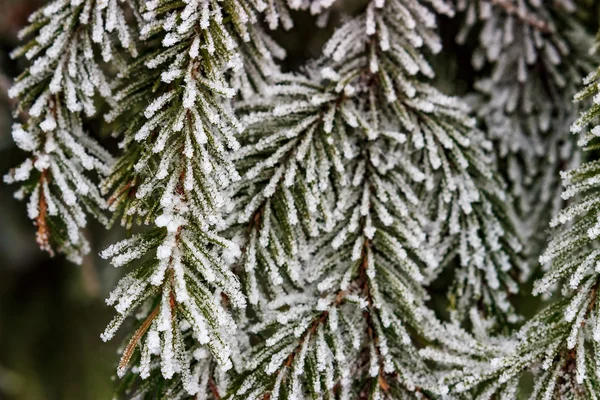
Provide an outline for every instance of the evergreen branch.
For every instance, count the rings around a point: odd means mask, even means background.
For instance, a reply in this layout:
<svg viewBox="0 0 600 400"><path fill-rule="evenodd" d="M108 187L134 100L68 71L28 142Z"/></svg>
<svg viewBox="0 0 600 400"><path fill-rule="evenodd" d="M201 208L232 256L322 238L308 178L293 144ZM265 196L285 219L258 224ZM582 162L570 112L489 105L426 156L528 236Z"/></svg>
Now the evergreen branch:
<svg viewBox="0 0 600 400"><path fill-rule="evenodd" d="M79 231L86 225L83 207L102 222L108 222L102 211L107 207L86 171L94 171L100 175L105 175L113 161L112 157L92 138L85 133L81 119L81 113L91 117L96 111L94 96L98 93L108 102L112 101L110 85L94 54L94 45L100 46L104 62L111 62L116 47L107 34L116 30L120 44L135 55L128 26L121 5L116 2L74 1L54 0L29 17L31 24L19 33L22 38L34 35L26 44L13 51L12 57L24 56L33 63L17 80L9 92L10 98L19 98L18 110L28 114L25 124L13 124L13 138L20 148L32 154L27 160L4 178L7 183L25 182L18 194L19 199L29 195L29 215L38 225L37 239L40 246L51 254L56 250L66 254L70 260L80 263L90 246Z"/></svg>
<svg viewBox="0 0 600 400"><path fill-rule="evenodd" d="M555 231L546 251L540 258L540 263L549 265L548 272L534 284L534 295L546 292L564 281L563 297L540 312L523 326L512 339L498 339L496 355L487 366L484 355L470 353L465 360L465 348L449 354L430 349L423 351L422 355L443 364L460 366L459 370L449 371L445 379L452 391L463 395L469 393L480 398L513 398L516 392L519 379L527 370L534 375L533 399L559 398L564 392L576 399L597 398L598 374L599 308L598 287L600 283L597 268L592 267L597 263L599 255L596 242L598 235L597 208L597 162L591 161L573 170L562 173L564 188L563 199L581 196L551 221L553 227L564 226ZM586 111L572 126L572 132L580 132L586 125L596 123L597 119L590 118L590 111ZM598 88L586 87L575 99L580 101L597 92ZM579 143L583 146L596 139L587 133ZM593 73L585 83L589 84L598 78Z"/></svg>
<svg viewBox="0 0 600 400"><path fill-rule="evenodd" d="M116 220L136 233L106 248L100 255L116 267L130 267L105 301L117 311L100 338L110 340L128 317L136 319L116 369L121 380L116 396L131 398L260 400L297 399L517 399L524 374L534 374L533 398L596 398L600 388L600 307L597 240L600 234L598 189L600 162L590 161L561 175L566 189L557 197L557 171L579 160L562 131L578 109L567 104L579 80L595 60L583 52L590 38L569 0L546 3L524 0L458 1L465 20L457 41L464 43L468 33L477 33L479 42L471 51L476 75L474 107L485 131L480 130L468 104L433 87L435 70L428 57L443 50L437 15L455 16L450 0L370 0L358 3L315 0L53 0L34 15L24 33L36 36L16 52L34 61L11 89L26 120L13 126L13 139L30 157L6 176L6 182L24 182L19 196L26 197L40 247L80 260L90 247L82 234L88 211L108 225ZM282 72L285 50L262 28L292 30L297 14L291 10L305 10L335 27L320 56L294 73ZM550 222L556 232L541 260L546 272L534 285L534 294L549 293L562 284L562 297L524 323L511 303L532 273L522 258L536 254L540 228L563 199L571 203ZM572 127L583 149L597 150L598 123L600 70L588 77L576 100L594 102ZM84 121L98 110L119 141L117 161L84 132ZM439 289L448 290L449 301L439 300Z"/></svg>
<svg viewBox="0 0 600 400"><path fill-rule="evenodd" d="M557 175L562 170L574 167L580 158L577 148L565 132L576 116L579 107L568 105L580 81L591 70L594 60L588 53L592 37L574 15L574 6L562 2L536 3L527 1L520 3L502 0L485 3L470 1L463 2L461 7L465 24L458 36L458 42L465 42L469 35L478 37L479 44L474 53L473 66L477 71L474 87L477 93L474 97L475 110L482 120L484 127L496 143L498 163L503 170L511 192L516 200L516 211L519 218L518 227L524 239L530 243L528 256L534 262L541 252L547 238L545 231L537 228L542 221L549 221L559 210L563 203L559 200L560 182Z"/></svg>

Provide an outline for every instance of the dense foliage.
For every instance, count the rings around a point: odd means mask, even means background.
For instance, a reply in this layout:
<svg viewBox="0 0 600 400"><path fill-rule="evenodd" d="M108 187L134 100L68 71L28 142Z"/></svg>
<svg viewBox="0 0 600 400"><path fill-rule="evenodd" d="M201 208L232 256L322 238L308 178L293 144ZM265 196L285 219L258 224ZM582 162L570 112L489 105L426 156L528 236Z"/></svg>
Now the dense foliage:
<svg viewBox="0 0 600 400"><path fill-rule="evenodd" d="M12 54L31 63L10 89L25 120L13 125L12 138L28 157L6 175L5 182L22 184L16 195L25 200L42 249L80 263L90 249L84 230L88 216L109 226L118 221L132 233L100 253L113 265L127 270L106 301L116 312L101 338L110 341L119 329L130 329L116 372L121 381L116 394L124 398L266 399L408 399L417 398L512 399L520 397L585 399L600 398L600 272L597 138L600 134L600 63L594 53L593 23L578 0L374 0L359 2L322 0L53 0L32 15L22 34L25 43ZM333 32L319 55L292 73L283 68L286 50L274 38L282 29L294 33L295 16L305 12ZM439 21L459 21L452 48L469 55L475 74L469 93L444 93L436 73L452 55L443 52ZM533 294L553 299L529 321L518 312L517 297L533 283ZM84 127L90 116L101 116L119 150L107 152ZM443 286L448 301L441 301L431 288ZM522 381L529 374L535 375L532 392Z"/></svg>

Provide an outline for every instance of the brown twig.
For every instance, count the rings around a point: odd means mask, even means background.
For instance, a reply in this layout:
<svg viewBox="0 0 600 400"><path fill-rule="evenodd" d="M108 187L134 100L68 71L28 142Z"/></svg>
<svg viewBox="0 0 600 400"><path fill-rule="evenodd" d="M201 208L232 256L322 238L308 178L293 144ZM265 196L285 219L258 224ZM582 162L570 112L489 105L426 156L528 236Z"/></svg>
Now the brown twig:
<svg viewBox="0 0 600 400"><path fill-rule="evenodd" d="M297 345L294 349L288 356L286 361L284 365L287 369L291 366L296 356L299 352L305 340L306 340L313 335L320 325L324 323L328 319L329 311L325 310L317 317L313 321L310 326L302 335ZM344 298L343 295L346 291L341 291L336 295L335 306L340 305ZM263 396L262 400L269 400L271 396L271 392L266 392ZM281 371L280 367L274 375L278 375Z"/></svg>
<svg viewBox="0 0 600 400"><path fill-rule="evenodd" d="M116 193L112 195L111 196L107 201L107 204L110 206L118 198L125 192L130 188L131 188L133 184L133 180L129 182L123 187L123 188Z"/></svg>
<svg viewBox="0 0 600 400"><path fill-rule="evenodd" d="M221 399L218 389L215 383L212 378L209 378L208 382L209 388L212 393L214 398L217 400Z"/></svg>
<svg viewBox="0 0 600 400"><path fill-rule="evenodd" d="M129 342L121 358L118 366L118 370L124 369L130 361L133 354L136 346L140 340L149 328L159 312L160 304L155 307L155 308L152 312L141 325L136 331Z"/></svg>
<svg viewBox="0 0 600 400"><path fill-rule="evenodd" d="M161 306L160 302L153 310L136 331L129 342L121 358L118 366L118 370L123 370L129 363L136 347L140 340L147 331L158 314ZM169 306L171 310L171 317L175 319L175 310L178 305L172 290L169 293ZM167 271L169 281L173 281L173 272ZM180 226L177 236L178 236L181 230Z"/></svg>
<svg viewBox="0 0 600 400"><path fill-rule="evenodd" d="M363 246L363 253L359 272L360 286L367 300L368 305L368 309L363 312L363 316L365 319L367 326L367 332L373 343L379 360L379 367L378 384L383 391L387 393L390 388L390 386L385 377L386 373L383 369L383 360L378 345L379 340L375 330L374 324L370 310L373 308L373 301L368 282L367 269L368 268L367 253L370 244L369 240L365 240Z"/></svg>
<svg viewBox="0 0 600 400"><path fill-rule="evenodd" d="M47 203L44 191L44 184L47 180L47 171L46 169L42 171L39 183L39 188L40 192L39 194L38 215L35 220L35 223L37 227L36 240L41 249L47 251L51 256L55 255L50 245L49 240L50 233L46 218L47 216Z"/></svg>

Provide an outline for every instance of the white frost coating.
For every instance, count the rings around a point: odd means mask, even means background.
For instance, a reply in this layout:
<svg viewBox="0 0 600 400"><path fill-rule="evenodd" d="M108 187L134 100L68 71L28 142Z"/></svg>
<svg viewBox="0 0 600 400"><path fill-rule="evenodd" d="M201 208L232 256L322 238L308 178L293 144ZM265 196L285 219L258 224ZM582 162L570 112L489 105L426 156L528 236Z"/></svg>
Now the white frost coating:
<svg viewBox="0 0 600 400"><path fill-rule="evenodd" d="M23 129L22 125L18 124L14 124L12 128L12 135L13 139L19 148L26 151L31 151L35 150L37 146L35 138L32 134L27 131Z"/></svg>
<svg viewBox="0 0 600 400"><path fill-rule="evenodd" d="M341 398L352 398L353 379L401 372L387 383L420 397L419 387L434 391L442 384L423 374L406 359L394 366L394 357L412 357L410 332L424 332L433 343L443 342L445 330L435 324L423 305L427 296L421 287L438 277L446 261L455 266L461 284L452 320L474 304L503 312L510 306L506 294L516 288L513 259L518 241L505 226L504 216L489 199L507 199L493 178L487 157L489 146L467 116L467 106L423 82L434 75L419 48L439 49L434 12L452 14L448 1L373 0L362 15L344 21L324 48L325 58L306 70L311 79L283 74L260 57L277 57L277 46L259 30L263 17L271 27L290 24L284 1L185 1L164 13L159 0L146 2L141 14L141 39L164 37L146 66L153 69L152 96L137 93L137 78L120 71L131 83L116 94L117 109L111 118L142 107L140 123L114 133L124 135L120 146L127 156L138 157L132 149L141 149L143 154L109 178L102 191L118 195L110 211L124 209L124 222L141 220L154 225L151 233L122 241L101 253L118 267L148 255L142 266L123 280L107 299L122 317L130 314L144 296L158 292L160 308L149 310L153 297L140 305L139 319L159 311L142 341L139 374L146 379L155 367L200 400L210 378L219 390L229 383L211 363L215 360L226 370L249 345L245 336L238 350L233 333L237 322L248 325L244 312L234 321L227 308L245 305L244 291L260 317L259 325L282 324L266 343L270 349L255 353L261 376L246 378L236 394L250 398L286 393L287 398L302 399L310 385L320 396L333 391ZM28 205L30 217L38 218L45 198L49 215L68 215L68 236L78 243L83 212L77 203L84 193L95 195L94 186L81 177L81 170L108 163L84 141L71 142L62 132L79 139L80 130L62 126L59 117L49 113L56 95L71 112L93 113L95 91L107 86L72 54L83 54L89 65L95 59L92 44L78 48L62 33L39 39L49 47L47 59L35 63L34 74L50 73L50 87L34 106L37 123L13 134L20 147L39 153L16 169L10 179L20 181L52 171L52 180L32 188ZM111 36L127 43L127 24L119 13L121 1L70 1L44 11L64 18L69 4L90 8L81 14L80 23L89 24L88 41L102 44L97 55L115 59ZM478 362L457 356L444 360L477 369L489 353L509 351L504 339L466 351L464 341L449 338L447 348L478 356ZM572 289L587 291L595 260L569 275ZM563 314L576 324L593 320L579 313L588 305L584 295L577 295ZM289 0L287 5L320 13L332 5L334 0ZM550 250L547 262L563 257L576 240L570 238ZM77 163L56 170L56 163L64 161L65 148L78 157ZM545 50L552 65L559 66L560 43ZM478 339L484 340L488 322L472 321ZM17 84L15 93L27 93L35 82L25 79ZM384 398L383 385L375 380L372 397ZM578 328L569 340L578 347L584 331ZM503 368L510 361L502 355L489 368ZM459 391L469 390L477 376L460 383ZM306 375L307 363L316 363L316 378ZM369 353L368 365L347 363ZM588 239L595 239L598 226L587 226ZM509 384L514 377L499 371L496 375ZM205 354L184 347L206 345ZM566 194L571 197L588 188L583 185ZM241 90L234 109L228 100ZM111 337L120 319L102 337ZM279 312L271 303L279 303L287 310ZM244 289L229 267L243 278ZM578 381L586 373L578 364ZM30 49L33 58L44 49ZM241 181L235 167L246 174ZM200 361L190 372L191 360ZM248 115L237 123L236 114ZM51 30L61 32L58 22Z"/></svg>
<svg viewBox="0 0 600 400"><path fill-rule="evenodd" d="M39 12L32 15L30 19L32 26L24 29L22 37L34 33L27 52L17 49L13 56L24 54L33 61L26 78L19 81L9 90L11 98L22 98L33 92L32 104L27 112L26 129L16 123L13 129L13 137L19 147L33 153L30 161L15 171L18 181L33 177L33 171L26 167L31 163L45 177L38 182L44 189L43 201L47 202L49 216L65 220L67 237L63 243L57 243L57 249L72 260L80 260L89 247L78 230L86 224L82 204L90 205L90 211L105 223L106 218L98 212L107 206L98 191L82 172L86 170L94 170L102 175L109 173L112 157L83 131L80 112L91 115L96 111L94 104L98 94L111 103L110 85L93 56L92 42L98 43L98 49L107 61L116 43L105 34L120 22L124 22L123 3L115 3L107 8L105 2L57 1L51 2ZM120 43L134 54L134 49L129 47L127 28L122 26L118 35ZM51 229L47 235L39 238L40 246L52 252L49 240L54 239ZM33 191L39 196L40 191Z"/></svg>

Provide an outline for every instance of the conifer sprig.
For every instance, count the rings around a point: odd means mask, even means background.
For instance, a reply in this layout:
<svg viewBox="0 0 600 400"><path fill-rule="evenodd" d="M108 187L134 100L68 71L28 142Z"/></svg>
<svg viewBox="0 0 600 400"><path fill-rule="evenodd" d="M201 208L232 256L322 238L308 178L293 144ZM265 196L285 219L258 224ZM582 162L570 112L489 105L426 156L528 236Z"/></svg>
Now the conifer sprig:
<svg viewBox="0 0 600 400"><path fill-rule="evenodd" d="M421 352L423 356L444 365L451 367L444 379L452 391L466 398L515 398L520 378L527 372L534 374L534 387L530 398L547 400L561 397L565 392L575 399L598 399L600 370L600 359L598 351L600 339L600 300L598 294L600 280L597 265L600 255L598 249L598 161L591 160L572 170L561 173L564 189L562 196L564 200L575 199L572 204L564 208L549 224L555 228L547 248L540 258L540 263L548 265L548 271L534 284L533 293L537 295L551 291L555 286L562 286L561 298L538 313L510 338L482 339L482 346L488 350L480 353L470 351L465 347L453 347L451 339L446 341L445 350L428 349ZM597 102L599 72L588 75L584 82L586 86L574 98L579 102L591 97L594 104L582 113L572 126L571 131L577 134L587 127L592 128L582 136L578 143L584 150L593 151L597 146L598 117L600 113Z"/></svg>
<svg viewBox="0 0 600 400"><path fill-rule="evenodd" d="M475 127L475 122L468 114L468 107L458 99L444 95L426 82L433 77L433 71L422 54L424 48L434 53L440 52L441 44L434 30L436 17L424 7L406 9L401 2L387 2L370 2L364 14L339 28L324 49L323 70L336 81L334 91L350 91L354 100L355 121L349 121L366 132L367 139L374 141L388 125L397 127L406 138L404 150L412 156L396 156L397 160L410 159L415 168L406 167L406 173L414 178L414 171L419 171L422 184L413 186L430 193L420 197L420 220L428 219L428 241L437 254L428 256L430 264L447 265L458 259L459 266L454 292L458 314L464 316L471 305L481 300L490 315L516 320L506 295L517 291L517 285L514 277L525 274L518 255L521 249L503 185L491 169L489 152L492 146ZM454 15L449 5L438 2L431 4L438 13ZM442 268L437 268L433 275L441 272Z"/></svg>
<svg viewBox="0 0 600 400"><path fill-rule="evenodd" d="M147 379L151 374L152 355L158 355L162 377L168 380L178 373L186 393L194 394L201 389L196 380L193 350L203 345L223 370L231 369L231 343L237 327L228 308L244 308L246 301L238 280L222 257L226 249L229 257L237 258L241 254L238 245L218 234L223 224L223 206L228 203L228 187L240 177L232 161L232 154L240 149L237 136L244 130L232 108L231 99L237 92L230 84L244 67L243 60L263 61L262 77L266 76L268 68L273 68L270 50L281 51L261 31L250 26L256 22L257 12L250 1L227 0L222 2L168 1L148 2L140 8L142 23L140 39L152 49L151 43L158 43L158 48L142 55L122 77L115 97L120 101L107 118L118 121L126 113L136 110L131 122L115 135L122 137L123 155L103 185L105 192L111 192L111 210L122 215L122 222L130 226L134 221L153 224L154 228L109 247L101 255L116 266L126 266L139 259L142 263L121 281L107 301L119 312L102 336L104 340L110 339L126 317L141 308L139 316L144 321L131 338L127 349L140 348L140 376ZM119 375L125 375L132 355L126 352L118 370ZM185 339L185 328L191 327L192 333ZM132 82L133 75L141 78Z"/></svg>
<svg viewBox="0 0 600 400"><path fill-rule="evenodd" d="M561 207L559 171L578 166L581 156L574 139L564 135L582 108L569 101L578 90L578 83L594 68L594 60L589 54L593 37L574 15L576 8L572 1L543 2L531 1L499 1L483 2L466 0L458 2L457 6L465 23L456 40L466 46L469 38L477 39L477 47L473 50L472 63L477 72L475 83L476 95L472 97L476 112L483 122L483 127L495 143L497 162L510 185L509 189L516 200L516 210L519 216L519 227L525 240L532 241L528 246L529 256L535 261L541 252L547 239L545 230L538 228L557 214Z"/></svg>
<svg viewBox="0 0 600 400"><path fill-rule="evenodd" d="M13 51L12 57L24 56L33 63L17 79L8 95L19 100L18 108L26 117L23 123L14 123L12 134L17 146L32 155L5 177L7 183L24 182L17 194L18 199L28 197L28 214L37 226L36 239L41 248L53 255L56 251L66 254L70 260L80 263L90 246L81 231L86 225L86 213L90 213L104 222L106 205L93 180L97 175L106 176L114 160L85 130L82 118L96 113L95 95L100 95L105 101L112 102L110 82L99 64L99 59L109 63L118 53L116 43L135 54L129 26L125 18L126 2L85 0L53 1L30 16L30 25L21 31L21 38L32 37L27 43Z"/></svg>
<svg viewBox="0 0 600 400"><path fill-rule="evenodd" d="M34 15L24 33L34 38L14 54L23 54L33 62L12 88L26 120L12 128L16 144L32 155L4 179L24 183L19 195L29 198L28 211L37 226L40 246L79 261L89 246L81 233L88 212L109 225L117 220L132 233L99 254L113 265L127 270L106 301L117 312L101 337L109 341L121 327L128 330L116 371L121 380L116 395L124 398L269 399L410 399L414 398L513 399L519 395L523 374L534 374L533 398L550 399L566 392L574 399L595 398L600 388L598 264L597 163L590 161L561 175L566 188L561 198L555 195L557 171L579 160L566 128L578 108L593 103L572 127L582 148L596 151L600 110L600 72L589 75L575 107L568 102L592 58L583 53L590 39L571 1L544 2L524 0L460 1L456 4L467 24L458 39L478 37L472 59L477 70L475 111L482 123L472 116L469 103L437 89L432 58L442 51L438 17L455 18L454 4L446 0L368 0L357 6L331 0L54 0ZM272 37L278 28L293 30L295 16L304 11L316 16L317 25L337 24L318 57L294 72L284 71L280 63L287 53ZM535 253L545 221L562 200L572 202L552 220L554 235L541 259L547 270L534 286L536 296L563 285L561 297L527 322L517 314L512 300L532 273L522 259ZM116 160L84 131L97 110L119 145ZM448 299L439 299L440 282Z"/></svg>

